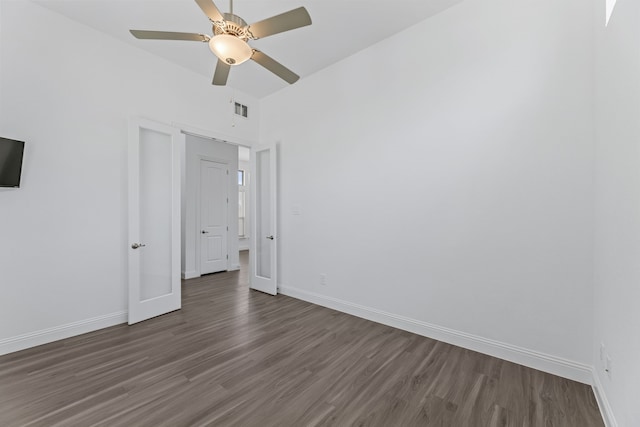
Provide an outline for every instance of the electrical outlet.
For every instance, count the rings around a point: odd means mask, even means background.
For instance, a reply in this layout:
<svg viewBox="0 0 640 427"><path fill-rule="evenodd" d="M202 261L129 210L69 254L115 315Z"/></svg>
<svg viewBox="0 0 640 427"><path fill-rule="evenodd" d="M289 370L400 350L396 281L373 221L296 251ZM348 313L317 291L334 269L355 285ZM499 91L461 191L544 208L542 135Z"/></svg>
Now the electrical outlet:
<svg viewBox="0 0 640 427"><path fill-rule="evenodd" d="M327 275L323 273L324 274L320 274L320 285L325 286L327 285Z"/></svg>
<svg viewBox="0 0 640 427"><path fill-rule="evenodd" d="M606 352L606 349L604 343L601 343L600 348L600 360L603 361L604 361L605 356Z"/></svg>

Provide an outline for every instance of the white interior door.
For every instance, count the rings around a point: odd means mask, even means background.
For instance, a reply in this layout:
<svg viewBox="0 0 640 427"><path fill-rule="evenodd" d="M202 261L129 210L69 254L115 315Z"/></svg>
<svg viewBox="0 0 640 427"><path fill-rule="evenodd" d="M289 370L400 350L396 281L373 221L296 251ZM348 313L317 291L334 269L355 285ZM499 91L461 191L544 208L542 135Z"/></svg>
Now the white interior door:
<svg viewBox="0 0 640 427"><path fill-rule="evenodd" d="M276 196L277 158L276 148L275 144L260 148L254 149L252 154L252 186L251 192L252 202L253 236L251 240L250 261L251 268L250 288L274 295L277 295L277 200Z"/></svg>
<svg viewBox="0 0 640 427"><path fill-rule="evenodd" d="M200 160L200 167L200 274L205 274L228 270L228 248L227 244L228 234L228 187L229 172L228 165L206 160Z"/></svg>
<svg viewBox="0 0 640 427"><path fill-rule="evenodd" d="M144 119L135 119L130 122L129 129L129 281L129 298L128 323L131 324L179 309L181 304L180 258L180 153L184 143L184 137L177 129Z"/></svg>

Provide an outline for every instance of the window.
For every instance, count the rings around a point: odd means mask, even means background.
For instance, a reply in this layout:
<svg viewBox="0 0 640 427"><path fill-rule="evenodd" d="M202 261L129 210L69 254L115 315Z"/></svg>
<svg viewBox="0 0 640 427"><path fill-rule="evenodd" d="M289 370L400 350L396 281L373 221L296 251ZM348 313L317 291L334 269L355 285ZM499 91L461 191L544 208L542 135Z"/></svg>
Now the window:
<svg viewBox="0 0 640 427"><path fill-rule="evenodd" d="M238 199L239 203L238 208L239 208L238 215L238 233L240 238L244 238L247 237L246 216L246 178L244 170L238 170L238 181L239 195Z"/></svg>

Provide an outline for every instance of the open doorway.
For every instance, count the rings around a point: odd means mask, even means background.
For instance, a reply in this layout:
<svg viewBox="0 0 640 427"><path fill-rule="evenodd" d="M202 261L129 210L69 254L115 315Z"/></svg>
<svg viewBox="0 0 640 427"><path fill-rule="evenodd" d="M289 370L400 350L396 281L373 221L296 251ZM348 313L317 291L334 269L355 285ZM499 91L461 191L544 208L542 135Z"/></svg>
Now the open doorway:
<svg viewBox="0 0 640 427"><path fill-rule="evenodd" d="M210 137L185 133L184 168L182 183L181 255L182 279L189 279L212 273L237 270L241 269L240 256L240 249L248 249L250 231L249 206L250 152L248 148Z"/></svg>

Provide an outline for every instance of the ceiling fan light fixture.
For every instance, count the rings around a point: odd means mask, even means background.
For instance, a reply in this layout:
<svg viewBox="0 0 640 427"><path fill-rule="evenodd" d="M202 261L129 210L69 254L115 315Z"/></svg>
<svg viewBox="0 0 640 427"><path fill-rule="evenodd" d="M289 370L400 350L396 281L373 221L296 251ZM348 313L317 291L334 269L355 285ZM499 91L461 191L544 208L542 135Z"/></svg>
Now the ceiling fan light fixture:
<svg viewBox="0 0 640 427"><path fill-rule="evenodd" d="M238 65L250 59L253 53L252 48L243 40L235 36L228 34L220 34L213 37L209 40L209 46L212 52L221 60L230 65Z"/></svg>

